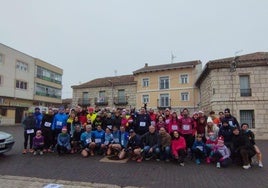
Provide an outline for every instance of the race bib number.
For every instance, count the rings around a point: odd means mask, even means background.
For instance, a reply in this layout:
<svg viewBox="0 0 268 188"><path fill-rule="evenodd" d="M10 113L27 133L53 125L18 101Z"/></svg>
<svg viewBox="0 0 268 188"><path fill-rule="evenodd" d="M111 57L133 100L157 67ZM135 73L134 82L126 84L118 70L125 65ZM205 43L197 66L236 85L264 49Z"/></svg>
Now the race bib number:
<svg viewBox="0 0 268 188"><path fill-rule="evenodd" d="M164 123L169 124L170 120L168 119L164 121L166 122Z"/></svg>
<svg viewBox="0 0 268 188"><path fill-rule="evenodd" d="M91 138L87 138L89 139L86 139L86 143L88 144L92 142Z"/></svg>
<svg viewBox="0 0 268 188"><path fill-rule="evenodd" d="M140 122L140 127L145 127L146 125L146 123L144 122Z"/></svg>
<svg viewBox="0 0 268 188"><path fill-rule="evenodd" d="M49 122L45 122L44 125L46 127L51 127L51 123Z"/></svg>
<svg viewBox="0 0 268 188"><path fill-rule="evenodd" d="M203 151L203 146L197 146L196 148L200 150L201 151Z"/></svg>
<svg viewBox="0 0 268 188"><path fill-rule="evenodd" d="M62 126L62 122L58 121L56 123L57 126Z"/></svg>
<svg viewBox="0 0 268 188"><path fill-rule="evenodd" d="M27 135L28 134L30 134L34 133L34 129L30 129L26 130Z"/></svg>
<svg viewBox="0 0 268 188"><path fill-rule="evenodd" d="M173 131L176 130L178 130L178 126L176 125L172 125L171 128Z"/></svg>
<svg viewBox="0 0 268 188"><path fill-rule="evenodd" d="M95 143L101 143L101 139L95 139Z"/></svg>
<svg viewBox="0 0 268 188"><path fill-rule="evenodd" d="M190 130L190 125L184 125L183 124L182 129L188 131L186 130Z"/></svg>

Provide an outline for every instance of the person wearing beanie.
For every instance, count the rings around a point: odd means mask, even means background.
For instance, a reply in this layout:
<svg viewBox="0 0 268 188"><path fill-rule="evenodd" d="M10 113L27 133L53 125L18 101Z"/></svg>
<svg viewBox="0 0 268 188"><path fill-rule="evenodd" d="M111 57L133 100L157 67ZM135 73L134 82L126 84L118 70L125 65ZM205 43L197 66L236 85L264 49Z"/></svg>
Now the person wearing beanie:
<svg viewBox="0 0 268 188"><path fill-rule="evenodd" d="M44 136L43 138L41 130L37 130L36 133L36 135L33 139L33 147L34 151L33 155L36 155L39 150L39 154L42 155L43 155L44 143Z"/></svg>
<svg viewBox="0 0 268 188"><path fill-rule="evenodd" d="M217 125L215 124L214 123L211 117L209 116L207 119L207 124L205 128L205 136L207 140L209 136L209 133L212 132L216 135L218 135L219 129Z"/></svg>
<svg viewBox="0 0 268 188"><path fill-rule="evenodd" d="M214 162L215 160L216 164L217 169L218 168L222 167L226 167L230 164L231 164L230 154L230 150L224 145L224 138L222 137L218 137L217 142L217 143L214 148L211 156Z"/></svg>
<svg viewBox="0 0 268 188"><path fill-rule="evenodd" d="M65 153L70 153L71 149L70 139L70 135L67 132L67 127L63 127L62 130L62 131L59 135L58 133L57 142L57 151L59 155L61 155Z"/></svg>
<svg viewBox="0 0 268 188"><path fill-rule="evenodd" d="M232 128L236 127L240 129L239 123L238 122L236 118L237 117L232 116L229 108L226 108L224 111L224 118L220 121L224 122L222 121L227 121Z"/></svg>

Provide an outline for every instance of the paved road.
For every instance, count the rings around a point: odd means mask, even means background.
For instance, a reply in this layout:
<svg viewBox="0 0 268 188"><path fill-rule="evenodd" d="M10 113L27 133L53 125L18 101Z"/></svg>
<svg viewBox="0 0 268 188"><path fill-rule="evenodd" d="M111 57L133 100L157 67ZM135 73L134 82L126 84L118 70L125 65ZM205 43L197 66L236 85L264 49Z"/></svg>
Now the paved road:
<svg viewBox="0 0 268 188"><path fill-rule="evenodd" d="M184 167L180 167L172 162L166 163L167 162L146 161L139 163L131 161L124 163L114 163L100 162L103 157L99 156L84 158L77 154L73 155L67 155L59 157L54 153L41 156L34 156L29 154L23 155L21 153L23 146L23 132L22 128L18 126L6 127L1 126L0 130L12 133L16 140L13 150L4 155L0 156L0 175L31 177L48 179L61 180L80 181L92 183L107 184L116 185L120 187L132 186L141 187L191 187L206 188L211 187L215 188L226 187L261 188L268 187L268 160L267 156L268 152L267 147L268 141L256 141L263 152L264 158L264 168L260 168L255 166L248 170L245 170L235 165L225 169L218 169L213 165L208 165L204 164L197 166L194 162L187 160Z"/></svg>

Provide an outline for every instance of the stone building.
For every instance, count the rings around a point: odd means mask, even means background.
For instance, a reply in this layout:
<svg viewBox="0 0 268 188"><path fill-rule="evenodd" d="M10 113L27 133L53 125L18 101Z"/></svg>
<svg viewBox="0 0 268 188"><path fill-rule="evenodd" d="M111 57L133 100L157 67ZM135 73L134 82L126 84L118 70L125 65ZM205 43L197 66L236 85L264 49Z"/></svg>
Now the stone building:
<svg viewBox="0 0 268 188"><path fill-rule="evenodd" d="M94 106L92 107L97 107L101 108L101 107L124 108L132 108L136 106L136 83L133 75L123 75L121 76L98 78L80 85L71 86L73 90L72 105L73 107L79 105L83 107Z"/></svg>
<svg viewBox="0 0 268 188"><path fill-rule="evenodd" d="M268 138L268 94L268 53L260 52L255 53L209 61L205 66L201 74L195 84L199 88L200 96L200 108L207 113L213 110L217 113L227 108L231 109L231 114L235 116L238 120L241 123L245 122L249 124L251 129L255 132L258 138Z"/></svg>

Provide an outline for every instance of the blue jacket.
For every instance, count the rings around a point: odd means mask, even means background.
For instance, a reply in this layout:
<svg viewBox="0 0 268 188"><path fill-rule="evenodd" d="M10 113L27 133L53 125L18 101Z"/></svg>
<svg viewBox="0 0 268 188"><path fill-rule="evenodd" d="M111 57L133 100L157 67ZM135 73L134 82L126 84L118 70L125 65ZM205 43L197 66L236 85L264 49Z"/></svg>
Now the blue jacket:
<svg viewBox="0 0 268 188"><path fill-rule="evenodd" d="M80 139L82 143L82 144L84 147L88 145L90 143L94 141L93 134L92 130L91 132L83 132L81 135Z"/></svg>
<svg viewBox="0 0 268 188"><path fill-rule="evenodd" d="M95 130L97 131L93 131L94 138L94 142L97 144L103 144L105 139L105 131L101 130L102 131Z"/></svg>
<svg viewBox="0 0 268 188"><path fill-rule="evenodd" d="M69 150L71 149L70 140L70 136L71 135L67 134L60 133L58 136L57 140L57 144L61 146L65 147Z"/></svg>
<svg viewBox="0 0 268 188"><path fill-rule="evenodd" d="M193 145L192 148L194 151L198 149L204 153L206 153L206 149L205 144L203 141L198 141L196 140Z"/></svg>
<svg viewBox="0 0 268 188"><path fill-rule="evenodd" d="M52 130L59 129L61 129L65 126L67 126L67 122L68 116L64 113L57 113L54 117L52 126Z"/></svg>
<svg viewBox="0 0 268 188"><path fill-rule="evenodd" d="M34 116L36 120L36 124L35 127L36 129L40 129L41 128L41 124L43 116L40 112L36 112L35 111Z"/></svg>

